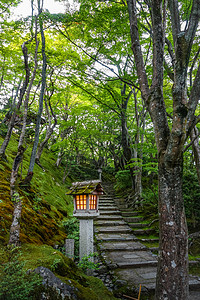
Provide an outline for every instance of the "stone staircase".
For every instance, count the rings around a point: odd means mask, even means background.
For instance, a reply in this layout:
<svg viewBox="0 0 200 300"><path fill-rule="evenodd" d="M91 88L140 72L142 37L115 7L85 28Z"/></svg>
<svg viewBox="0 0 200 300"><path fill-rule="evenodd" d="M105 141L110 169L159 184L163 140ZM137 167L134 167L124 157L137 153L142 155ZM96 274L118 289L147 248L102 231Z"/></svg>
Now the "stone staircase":
<svg viewBox="0 0 200 300"><path fill-rule="evenodd" d="M122 287L128 286L132 291L136 295L141 283L143 293L153 294L155 289L156 274L157 268L157 255L152 253L151 249L141 243L141 241L146 241L138 236L146 234L151 234L152 230L147 224L141 222L143 221L142 217L137 215L137 213L127 208L123 208L112 196L108 194L101 196L99 206L100 216L94 221L95 238L98 248L103 258L104 262ZM199 290L198 295L200 300L200 278L192 277L190 279L190 287ZM152 241L158 241L158 239L152 239Z"/></svg>

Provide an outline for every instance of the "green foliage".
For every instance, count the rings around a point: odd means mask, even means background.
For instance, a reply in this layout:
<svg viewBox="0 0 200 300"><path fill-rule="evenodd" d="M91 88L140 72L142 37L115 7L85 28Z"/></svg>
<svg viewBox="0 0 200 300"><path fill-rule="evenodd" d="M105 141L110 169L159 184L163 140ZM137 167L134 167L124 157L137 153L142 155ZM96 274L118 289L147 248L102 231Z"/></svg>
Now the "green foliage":
<svg viewBox="0 0 200 300"><path fill-rule="evenodd" d="M66 234L68 239L74 239L74 257L76 261L79 257L79 224L78 220L74 217L71 217L64 221L63 220L63 225L65 229Z"/></svg>
<svg viewBox="0 0 200 300"><path fill-rule="evenodd" d="M36 194L34 198L33 207L34 210L36 211L40 210L42 206L41 207L42 198L40 197Z"/></svg>
<svg viewBox="0 0 200 300"><path fill-rule="evenodd" d="M7 126L5 123L1 123L0 126L0 135L3 137L5 137L7 132L8 127Z"/></svg>
<svg viewBox="0 0 200 300"><path fill-rule="evenodd" d="M85 272L89 269L94 270L98 270L99 268L100 263L99 265L99 263L95 263L91 258L97 257L99 255L96 253L92 253L88 256L84 256L80 262L78 263L78 267L80 268Z"/></svg>
<svg viewBox="0 0 200 300"><path fill-rule="evenodd" d="M25 262L19 260L19 254L15 254L8 262L3 264L3 271L0 275L0 299L9 300L27 300L31 298L31 299L35 299L34 297L35 291L40 288L42 284L42 280L41 277L37 274L33 272L32 271L29 275L24 269Z"/></svg>
<svg viewBox="0 0 200 300"><path fill-rule="evenodd" d="M200 200L199 202L200 196L200 186L198 182L196 171L191 169L186 168L184 169L183 184L183 191L185 206L186 215L188 223L189 230L193 231L197 230L198 227L199 229L200 219Z"/></svg>
<svg viewBox="0 0 200 300"><path fill-rule="evenodd" d="M143 170L145 173L146 171L148 175L149 175L153 174L151 173L158 174L158 163L156 162L148 162L150 163L146 163L142 164Z"/></svg>
<svg viewBox="0 0 200 300"><path fill-rule="evenodd" d="M116 191L120 191L122 190L131 188L131 182L130 171L128 170L120 170L120 172L119 170L115 176L116 182L116 183L114 187L115 187Z"/></svg>

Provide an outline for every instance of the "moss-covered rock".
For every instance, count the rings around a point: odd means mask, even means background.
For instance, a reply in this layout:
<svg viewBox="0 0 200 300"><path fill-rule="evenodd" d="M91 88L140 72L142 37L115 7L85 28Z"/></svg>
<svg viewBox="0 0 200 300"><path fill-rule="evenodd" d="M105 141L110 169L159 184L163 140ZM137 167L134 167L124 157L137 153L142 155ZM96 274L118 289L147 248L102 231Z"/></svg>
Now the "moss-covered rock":
<svg viewBox="0 0 200 300"><path fill-rule="evenodd" d="M46 273L51 275L60 286L61 281L69 287L69 290L73 291L73 295L75 295L77 300L112 300L116 299L110 291L103 285L102 281L97 278L86 276L76 265L73 261L65 256L60 252L56 250L52 247L48 245L44 245L38 246L37 245L25 244L20 247L13 250L9 250L5 247L0 247L0 266L1 266L11 260L14 255L18 254L18 260L23 263L25 271L31 273L34 269L41 270L50 270ZM51 291L52 286L50 284L46 291L47 292ZM2 273L2 268L0 268L0 278ZM53 299L60 299L57 296Z"/></svg>

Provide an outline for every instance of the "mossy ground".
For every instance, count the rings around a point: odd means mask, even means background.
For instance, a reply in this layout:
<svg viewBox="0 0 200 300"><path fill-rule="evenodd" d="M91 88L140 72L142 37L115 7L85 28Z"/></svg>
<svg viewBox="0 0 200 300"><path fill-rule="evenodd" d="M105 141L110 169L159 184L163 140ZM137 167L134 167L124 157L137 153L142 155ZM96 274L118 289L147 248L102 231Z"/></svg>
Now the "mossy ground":
<svg viewBox="0 0 200 300"><path fill-rule="evenodd" d="M64 240L68 234L65 229L64 225L69 216L71 216L73 211L73 205L72 198L65 195L71 182L67 179L65 184L62 183L63 169L55 167L56 157L57 156L45 149L40 161L43 169L35 164L33 178L29 187L24 187L19 184L25 177L27 173L31 151L31 144L24 153L24 159L19 171L18 182L18 190L22 203L22 213L20 223L21 227L20 238L21 246L15 250L20 254L19 259L25 263L24 268L27 270L32 270L40 266L48 268L58 277L65 282L77 288L77 299L86 300L111 300L117 299L107 289L99 279L87 276L78 268L74 262L66 257L59 251L53 248L54 245L64 245ZM10 198L10 178L13 161L17 152L17 138L13 135L6 152L6 160L0 160L0 258L0 276L2 276L3 267L11 258L11 250L8 250L7 245L9 237L9 231L12 220L13 204ZM0 136L0 144L4 141Z"/></svg>
<svg viewBox="0 0 200 300"><path fill-rule="evenodd" d="M18 181L18 191L22 200L21 232L20 237L20 242L25 243L47 244L51 245L63 243L63 242L67 235L62 227L62 221L68 216L72 214L73 207L71 197L67 196L66 197L67 185L62 183L62 170L55 167L56 157L51 153L45 149L41 159L41 163L44 169L44 170L36 164L34 168L34 175L30 187L24 187L20 186L20 182L24 179L27 173L30 158L31 146L25 151L23 162L19 172ZM1 159L0 164L0 222L0 240L6 244L8 242L9 234L9 230L12 220L13 204L10 199L10 177L13 160L17 151L17 141L14 135L9 144L6 154L7 161ZM0 137L0 144L3 140Z"/></svg>
<svg viewBox="0 0 200 300"><path fill-rule="evenodd" d="M22 246L17 248L13 251L14 250L9 250L5 247L0 247L0 274L2 271L3 267L11 258L15 254L19 254L19 260L23 260L25 263L24 267L26 271L29 270L33 270L39 266L43 266L49 269L58 277L64 282L72 286L77 288L77 299L86 300L115 300L116 298L107 289L103 284L102 281L97 278L86 276L76 265L73 261L65 256L59 251L48 245L43 245L23 244Z"/></svg>

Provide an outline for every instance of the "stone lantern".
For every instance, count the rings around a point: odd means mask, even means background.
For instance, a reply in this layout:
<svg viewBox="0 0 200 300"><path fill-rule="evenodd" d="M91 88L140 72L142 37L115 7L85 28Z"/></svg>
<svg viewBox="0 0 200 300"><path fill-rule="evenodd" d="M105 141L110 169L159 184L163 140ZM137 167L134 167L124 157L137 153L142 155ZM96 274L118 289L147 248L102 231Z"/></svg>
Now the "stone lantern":
<svg viewBox="0 0 200 300"><path fill-rule="evenodd" d="M80 223L79 222L80 230L80 240L79 259L81 260L84 256L88 256L94 252L93 247L93 219L99 215L98 206L99 199L99 195L105 194L104 193L103 189L99 180L95 180L91 181L78 182L72 183L71 191L67 195L73 195L74 201L74 210L73 215L79 219Z"/></svg>

